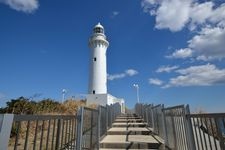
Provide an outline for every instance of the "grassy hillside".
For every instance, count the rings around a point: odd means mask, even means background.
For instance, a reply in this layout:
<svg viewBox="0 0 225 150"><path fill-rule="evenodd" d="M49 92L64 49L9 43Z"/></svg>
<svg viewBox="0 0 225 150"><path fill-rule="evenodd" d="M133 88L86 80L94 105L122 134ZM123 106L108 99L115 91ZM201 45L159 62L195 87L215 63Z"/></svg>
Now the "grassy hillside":
<svg viewBox="0 0 225 150"><path fill-rule="evenodd" d="M69 114L71 115L76 113L78 109L79 106L83 106L86 104L86 100L75 100L69 99L64 102L65 103L60 103L54 100L49 98L47 99L43 99L39 101L34 101L24 97L20 97L16 99L11 99L10 101L6 102L6 107L0 109L0 113L4 113L23 114ZM89 106L92 107L94 106Z"/></svg>

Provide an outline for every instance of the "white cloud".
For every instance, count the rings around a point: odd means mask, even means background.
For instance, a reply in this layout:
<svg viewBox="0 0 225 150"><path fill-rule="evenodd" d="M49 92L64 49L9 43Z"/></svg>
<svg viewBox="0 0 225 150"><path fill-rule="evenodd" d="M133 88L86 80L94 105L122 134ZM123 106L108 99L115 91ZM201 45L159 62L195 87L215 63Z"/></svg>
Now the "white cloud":
<svg viewBox="0 0 225 150"><path fill-rule="evenodd" d="M164 82L156 78L150 78L149 80L149 84L158 85L162 85L163 83Z"/></svg>
<svg viewBox="0 0 225 150"><path fill-rule="evenodd" d="M122 74L111 74L113 75L108 74L107 78L109 79L107 80L112 80L124 78L126 76L125 73L120 73Z"/></svg>
<svg viewBox="0 0 225 150"><path fill-rule="evenodd" d="M150 15L155 16L156 22L155 28L160 29L168 29L172 31L178 31L182 30L185 26L186 25L188 25L191 30L195 29L197 25L198 26L203 26L207 24L214 25L219 25L224 27L225 17L225 3L219 5L215 5L213 1L207 2L200 2L197 0L157 0L159 1L153 0L142 0L142 5L144 12L148 12Z"/></svg>
<svg viewBox="0 0 225 150"><path fill-rule="evenodd" d="M189 12L191 1L192 0L163 0L159 7L158 8L155 14L156 16L156 28L158 29L162 29L167 28L171 30L172 31L178 31L182 29L188 21L189 19Z"/></svg>
<svg viewBox="0 0 225 150"><path fill-rule="evenodd" d="M168 56L165 57L167 58L183 58L181 59L187 58L192 56L193 52L190 48L183 48L185 49L181 49L177 50L170 55Z"/></svg>
<svg viewBox="0 0 225 150"><path fill-rule="evenodd" d="M169 73L174 70L180 67L178 66L163 66L159 67L156 71L158 73L166 72Z"/></svg>
<svg viewBox="0 0 225 150"><path fill-rule="evenodd" d="M202 31L200 31L198 35L195 35L189 42L188 40L189 45L188 46L195 51L196 55L197 55L197 59L206 60L220 59L225 58L225 28L217 27L213 27L215 28L203 28Z"/></svg>
<svg viewBox="0 0 225 150"><path fill-rule="evenodd" d="M134 76L134 75L138 74L138 71L137 71L133 69L129 69L125 71L126 75L130 76Z"/></svg>
<svg viewBox="0 0 225 150"><path fill-rule="evenodd" d="M113 11L113 15L115 16L119 15L119 12L117 11Z"/></svg>
<svg viewBox="0 0 225 150"><path fill-rule="evenodd" d="M113 18L119 15L121 13L118 11L113 11L111 15L112 19Z"/></svg>
<svg viewBox="0 0 225 150"><path fill-rule="evenodd" d="M199 4L197 3L193 4L192 8L190 12L191 21L190 28L191 30L195 29L197 25L202 24L204 24L205 23L207 18L209 18L212 14L213 9L212 11L212 9L214 5L214 3L212 2L206 2L204 3Z"/></svg>
<svg viewBox="0 0 225 150"><path fill-rule="evenodd" d="M210 15L209 20L213 23L220 23L225 21L225 3L221 4L220 6L213 10L211 16Z"/></svg>
<svg viewBox="0 0 225 150"><path fill-rule="evenodd" d="M151 7L149 6L153 5L157 3L157 1L161 2L159 1L161 0L143 0L142 3L142 7L146 7L146 9L150 9L147 7Z"/></svg>
<svg viewBox="0 0 225 150"><path fill-rule="evenodd" d="M195 30L199 32L194 32L194 36L188 41L186 48L182 48L174 51L171 55L165 57L168 58L181 58L183 59L192 57L198 60L208 61L211 60L220 60L225 58L225 3L217 4L213 1L200 2L199 0L157 0L159 1L153 0L142 0L142 6L145 12L149 12L151 16L155 16L156 22L155 27L158 29L168 29L172 31L180 31L186 26L191 30Z"/></svg>
<svg viewBox="0 0 225 150"><path fill-rule="evenodd" d="M188 41L188 48L180 49L175 51L170 55L165 57L168 58L183 58L183 59L191 57L196 58L196 60L210 61L213 60L221 60L225 58L225 28L223 27L204 27L206 28L202 28L200 32L199 32Z"/></svg>
<svg viewBox="0 0 225 150"><path fill-rule="evenodd" d="M128 76L133 76L138 74L138 71L137 71L133 69L127 69L129 70L125 70L123 73L113 74L108 74L107 78L109 79L107 80L112 80L124 78Z"/></svg>
<svg viewBox="0 0 225 150"><path fill-rule="evenodd" d="M164 88L175 87L195 86L208 86L221 84L225 84L225 69L220 69L215 66L216 65L210 64L205 64L207 65L193 66L192 66L188 68L175 71L181 75L178 76L170 79L169 83L167 85L163 86Z"/></svg>
<svg viewBox="0 0 225 150"><path fill-rule="evenodd" d="M39 5L38 0L0 0L0 3L3 3L7 5L11 8L18 11L22 11L26 13L31 13L38 9Z"/></svg>

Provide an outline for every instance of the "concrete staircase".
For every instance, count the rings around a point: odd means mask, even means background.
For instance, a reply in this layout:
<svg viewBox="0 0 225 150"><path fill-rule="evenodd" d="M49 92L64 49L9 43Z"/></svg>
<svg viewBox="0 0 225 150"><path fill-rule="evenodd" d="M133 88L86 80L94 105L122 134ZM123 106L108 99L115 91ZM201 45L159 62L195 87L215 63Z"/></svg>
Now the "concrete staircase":
<svg viewBox="0 0 225 150"><path fill-rule="evenodd" d="M118 149L116 150L139 149L150 149L154 150L159 149L163 149L162 146L163 140L158 137L158 136L153 134L151 128L148 128L146 123L140 118L135 115L131 114L124 114L126 115L122 115L116 119L112 126L108 131L106 136L100 141L100 150L113 150Z"/></svg>

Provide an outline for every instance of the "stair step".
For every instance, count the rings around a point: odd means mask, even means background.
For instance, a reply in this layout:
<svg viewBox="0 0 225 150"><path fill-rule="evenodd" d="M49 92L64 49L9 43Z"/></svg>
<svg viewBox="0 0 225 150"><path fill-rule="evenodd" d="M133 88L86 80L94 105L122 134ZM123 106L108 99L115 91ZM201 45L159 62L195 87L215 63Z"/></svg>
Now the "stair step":
<svg viewBox="0 0 225 150"><path fill-rule="evenodd" d="M112 127L145 127L148 125L145 123L114 123L113 122Z"/></svg>
<svg viewBox="0 0 225 150"><path fill-rule="evenodd" d="M135 122L143 122L143 119L116 119L114 122L116 123L123 122L127 123L128 121L128 123Z"/></svg>
<svg viewBox="0 0 225 150"><path fill-rule="evenodd" d="M158 149L160 147L161 143L159 143L156 139L149 135L128 135L130 136L122 135L107 135L100 143L100 147L103 148L120 148L125 149L132 148L140 149L138 148L147 149Z"/></svg>
<svg viewBox="0 0 225 150"><path fill-rule="evenodd" d="M117 119L142 119L139 117L117 117Z"/></svg>
<svg viewBox="0 0 225 150"><path fill-rule="evenodd" d="M109 129L107 133L107 135L150 135L152 132L152 130L145 128L141 127L143 128L138 127L136 128L132 127L128 128L122 128L114 127L110 129Z"/></svg>
<svg viewBox="0 0 225 150"><path fill-rule="evenodd" d="M128 148L122 149L114 148L101 148L98 150L127 150ZM147 149L149 150L159 150L157 149ZM146 150L146 149L142 149L138 148L141 150ZM132 149L132 150L136 150L134 149ZM132 148L130 148L128 149L130 149Z"/></svg>
<svg viewBox="0 0 225 150"><path fill-rule="evenodd" d="M147 127L147 123L142 119L136 115L122 115L118 117L117 117L113 124L112 123L112 128L108 129L107 134L101 141L100 144L100 150L117 150L138 149L142 149L155 150L159 149L162 150L163 145L164 141L159 137L153 134L152 129Z"/></svg>

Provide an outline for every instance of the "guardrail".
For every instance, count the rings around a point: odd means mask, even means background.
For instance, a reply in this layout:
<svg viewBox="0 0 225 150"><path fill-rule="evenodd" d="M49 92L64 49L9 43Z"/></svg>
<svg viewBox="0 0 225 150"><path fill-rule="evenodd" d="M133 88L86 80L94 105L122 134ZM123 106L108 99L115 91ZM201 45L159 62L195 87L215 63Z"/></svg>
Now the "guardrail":
<svg viewBox="0 0 225 150"><path fill-rule="evenodd" d="M5 127L1 130L5 130L5 134L12 134L10 139L9 142L9 145L6 145L8 142L2 144L4 145L5 145L6 149L15 149L13 150L22 149L55 149L71 149L75 147L75 143L74 143L76 136L76 116L74 115L64 115L66 116L58 115L13 115L13 120L11 120L11 124L9 121L8 123L12 128L6 133ZM2 145L1 146L2 149Z"/></svg>
<svg viewBox="0 0 225 150"><path fill-rule="evenodd" d="M112 105L104 107L99 105L98 109L93 109L85 107L80 108L77 115L22 115L4 114L0 114L0 149L16 150L25 149L32 149L61 150L65 149L68 150L95 149L99 149L99 144L100 138L104 136L107 132L107 130L121 111L120 105L116 103Z"/></svg>
<svg viewBox="0 0 225 150"><path fill-rule="evenodd" d="M77 139L76 143L77 147L77 150L84 149L99 149L99 142L102 137L107 133L107 129L111 127L112 124L115 119L121 112L121 108L119 104L115 102L115 104L109 106L103 107L104 106L99 106L98 110L84 107L81 107L78 113Z"/></svg>
<svg viewBox="0 0 225 150"><path fill-rule="evenodd" d="M190 114L190 110L188 105L181 105L173 107L164 108L164 105L157 105L157 106L142 104L138 103L135 107L136 114L142 117L147 123L150 128L152 128L154 133L160 136L164 140L165 146L171 149L178 150L225 150L225 113L215 114Z"/></svg>
<svg viewBox="0 0 225 150"><path fill-rule="evenodd" d="M186 116L191 120L195 142L195 146L197 150L206 150L210 149L221 150L225 150L225 114L223 113L219 113L215 114L191 114Z"/></svg>

